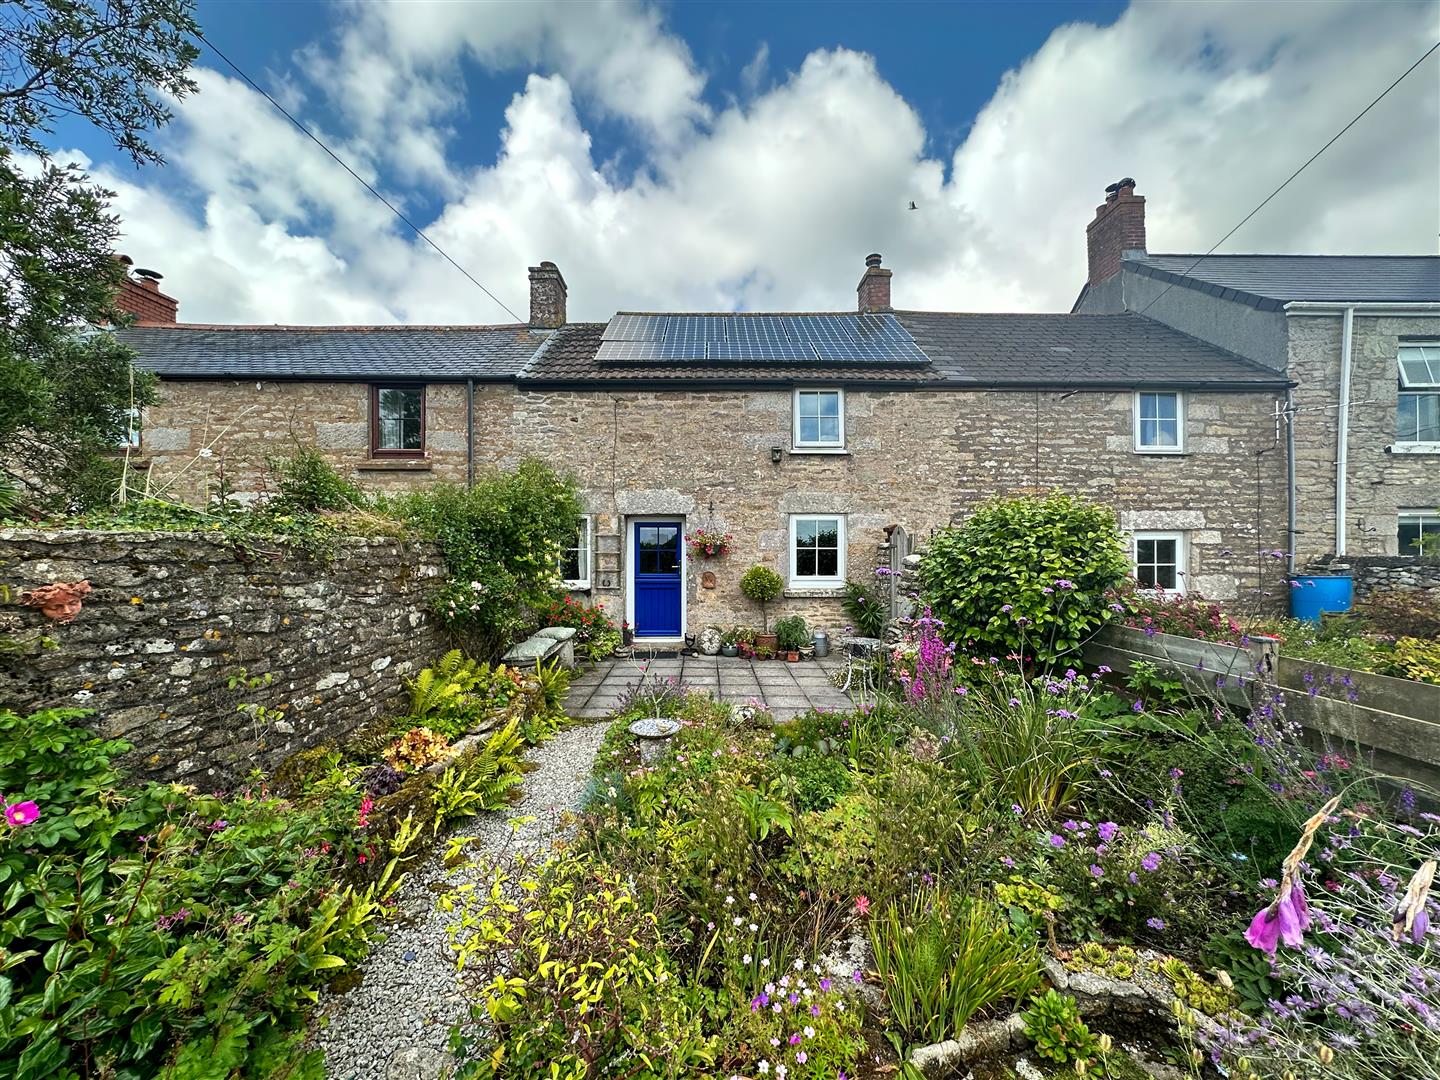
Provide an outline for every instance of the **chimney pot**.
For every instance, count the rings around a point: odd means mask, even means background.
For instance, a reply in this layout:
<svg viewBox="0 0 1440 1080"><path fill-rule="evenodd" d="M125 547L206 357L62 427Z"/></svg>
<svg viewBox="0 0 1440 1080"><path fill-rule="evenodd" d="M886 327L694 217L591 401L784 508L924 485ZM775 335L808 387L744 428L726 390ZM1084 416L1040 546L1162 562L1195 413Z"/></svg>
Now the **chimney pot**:
<svg viewBox="0 0 1440 1080"><path fill-rule="evenodd" d="M1095 217L1087 227L1088 281L1092 287L1120 272L1124 252L1137 250L1143 252L1146 248L1144 197L1135 195L1135 179L1126 177L1107 186L1105 202L1096 209Z"/></svg>
<svg viewBox="0 0 1440 1080"><path fill-rule="evenodd" d="M135 317L135 323L140 326L171 325L176 323L178 315L178 301L160 290L159 283L163 276L155 271L134 266L132 258L124 255L116 255L117 259L126 270L115 297L115 308Z"/></svg>
<svg viewBox="0 0 1440 1080"><path fill-rule="evenodd" d="M530 327L537 329L555 329L565 325L567 317L566 308L568 290L562 274L554 262L542 261L538 266L529 267L530 293Z"/></svg>
<svg viewBox="0 0 1440 1080"><path fill-rule="evenodd" d="M860 312L887 312L891 310L891 285L892 271L881 266L881 254L872 253L865 258L866 269L857 287L857 307Z"/></svg>

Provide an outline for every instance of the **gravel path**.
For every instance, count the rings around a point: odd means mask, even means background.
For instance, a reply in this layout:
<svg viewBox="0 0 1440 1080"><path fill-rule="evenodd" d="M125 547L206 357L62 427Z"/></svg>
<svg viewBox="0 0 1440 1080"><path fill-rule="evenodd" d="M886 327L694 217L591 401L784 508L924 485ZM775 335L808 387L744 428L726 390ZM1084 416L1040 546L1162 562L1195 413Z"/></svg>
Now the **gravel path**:
<svg viewBox="0 0 1440 1080"><path fill-rule="evenodd" d="M439 893L465 879L467 868L447 873L442 864L443 842L426 862L413 867L399 897L398 909L405 921L380 926L387 937L361 965L361 985L343 994L323 995L316 1013L313 1044L324 1051L328 1080L431 1080L445 1073L451 1059L446 1051L450 1027L463 1011L463 1001L446 945L446 915L435 906ZM559 832L561 814L581 808L593 763L607 724L571 727L526 755L539 768L524 775L521 800L502 810L460 823L456 835L480 837L468 850L472 860L501 850L534 851L547 847ZM522 816L535 818L516 829L509 822Z"/></svg>

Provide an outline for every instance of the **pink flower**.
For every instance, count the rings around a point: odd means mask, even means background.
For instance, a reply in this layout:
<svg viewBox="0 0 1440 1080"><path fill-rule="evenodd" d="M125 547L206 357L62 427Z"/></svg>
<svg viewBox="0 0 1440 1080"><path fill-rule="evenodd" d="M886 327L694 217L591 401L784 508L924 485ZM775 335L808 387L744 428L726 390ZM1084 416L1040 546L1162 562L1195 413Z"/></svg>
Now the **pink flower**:
<svg viewBox="0 0 1440 1080"><path fill-rule="evenodd" d="M39 818L39 806L33 801L25 801L4 806L4 814L6 822L13 827L21 827L31 824Z"/></svg>
<svg viewBox="0 0 1440 1080"><path fill-rule="evenodd" d="M859 915L864 916L868 914L871 902L867 896L863 895L858 895L855 900L855 910Z"/></svg>
<svg viewBox="0 0 1440 1080"><path fill-rule="evenodd" d="M1288 891L1284 890L1278 898L1255 916L1245 934L1246 940L1254 947L1273 955L1280 940L1293 947L1301 946L1303 932L1310 924L1310 918L1301 883L1297 880Z"/></svg>

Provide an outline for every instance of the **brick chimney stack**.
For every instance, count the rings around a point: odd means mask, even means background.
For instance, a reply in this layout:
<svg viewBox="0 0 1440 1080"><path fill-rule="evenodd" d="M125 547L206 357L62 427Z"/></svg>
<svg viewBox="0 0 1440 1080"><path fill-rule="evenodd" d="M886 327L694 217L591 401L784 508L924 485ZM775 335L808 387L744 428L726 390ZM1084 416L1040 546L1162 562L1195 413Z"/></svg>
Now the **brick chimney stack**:
<svg viewBox="0 0 1440 1080"><path fill-rule="evenodd" d="M1088 282L1094 286L1119 272L1124 252L1137 250L1143 253L1146 248L1144 197L1135 195L1135 180L1128 177L1106 187L1106 201L1096 209L1095 219L1087 226Z"/></svg>
<svg viewBox="0 0 1440 1080"><path fill-rule="evenodd" d="M555 263L543 260L538 266L529 268L530 293L530 326L535 329L555 329L565 325L567 317L566 311L567 287L563 277Z"/></svg>
<svg viewBox="0 0 1440 1080"><path fill-rule="evenodd" d="M178 300L160 291L159 285L162 275L154 271L141 268L132 268L133 262L128 256L120 255L118 259L127 270L116 296L115 304L118 309L136 317L135 326L173 325L177 322L178 310Z"/></svg>
<svg viewBox="0 0 1440 1080"><path fill-rule="evenodd" d="M857 287L858 310L863 313L870 312L888 312L892 310L891 301L891 287L892 271L881 266L882 256L876 252L866 256L866 269Z"/></svg>

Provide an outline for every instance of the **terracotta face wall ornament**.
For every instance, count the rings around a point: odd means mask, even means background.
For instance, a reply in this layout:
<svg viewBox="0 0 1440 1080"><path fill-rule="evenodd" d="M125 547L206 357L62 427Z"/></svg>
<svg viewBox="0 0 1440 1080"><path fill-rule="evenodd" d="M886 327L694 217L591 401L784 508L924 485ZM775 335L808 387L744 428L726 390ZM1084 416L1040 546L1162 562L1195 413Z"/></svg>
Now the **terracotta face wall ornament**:
<svg viewBox="0 0 1440 1080"><path fill-rule="evenodd" d="M82 609L83 600L93 589L87 580L67 583L61 582L37 587L22 594L20 603L29 607L38 607L44 615L58 623L65 624L73 621Z"/></svg>

